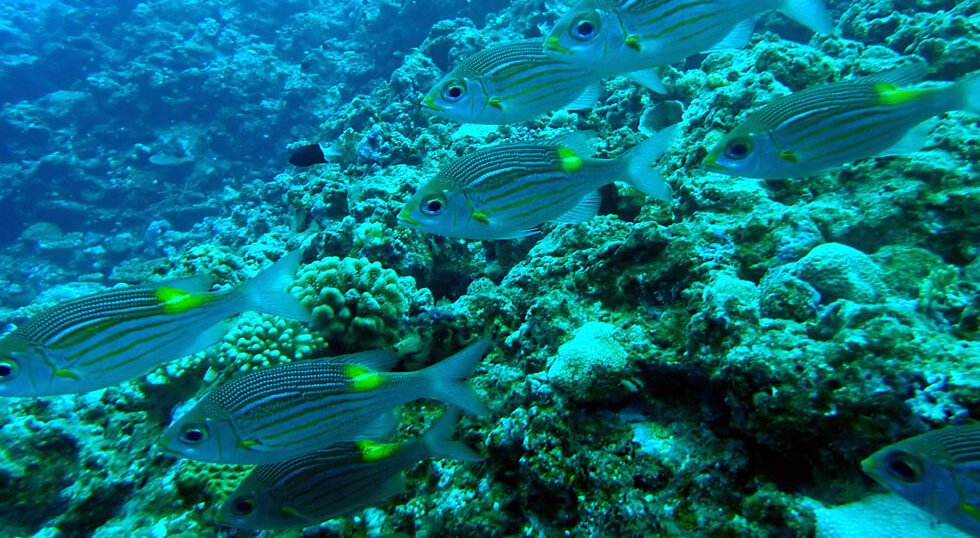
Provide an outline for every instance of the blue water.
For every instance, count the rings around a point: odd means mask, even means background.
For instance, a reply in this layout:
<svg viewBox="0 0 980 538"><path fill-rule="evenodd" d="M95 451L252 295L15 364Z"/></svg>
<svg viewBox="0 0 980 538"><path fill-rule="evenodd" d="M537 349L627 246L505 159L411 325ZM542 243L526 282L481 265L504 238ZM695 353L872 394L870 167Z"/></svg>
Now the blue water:
<svg viewBox="0 0 980 538"><path fill-rule="evenodd" d="M878 490L857 464L880 447L929 429L980 418L978 206L978 115L956 110L940 116L921 153L860 161L814 177L767 181L711 175L697 165L720 135L777 94L878 71L904 56L929 62L932 81L955 81L980 69L980 8L976 1L840 0L828 3L838 33L823 37L774 12L761 17L748 47L693 56L663 70L668 93L662 96L621 79L607 80L594 110L482 131L428 115L418 105L426 91L465 57L494 43L543 36L568 6L551 1L97 1L0 2L0 316L4 334L49 306L112 286L206 273L223 286L243 282L291 248L306 248L305 264L333 256L375 262L394 273L386 290L369 270L333 280L352 316L375 320L367 329L313 327L322 356L387 347L399 352L399 369L413 370L446 357L482 335L495 344L472 381L491 409L490 417L463 419L457 438L484 456L481 465L433 461L410 468L406 493L306 531L267 532L262 536L813 536L817 527L807 497L834 507ZM175 407L243 368L238 351L260 363L236 338L260 335L262 350L296 348L247 314L238 333L194 358L125 384L84 395L5 399L0 414L0 536L253 536L217 526L211 519L243 470L189 463L153 445ZM578 225L546 224L539 235L512 241L461 241L401 228L396 216L410 196L448 160L493 143L554 137L564 128L596 131L605 158L639 142L644 111L665 99L685 104L683 137L660 162L676 198L666 207L622 187L603 187L600 217ZM338 162L301 170L286 163L292 147L317 142L338 144ZM571 375L587 388L561 384L557 364L617 357L621 348L626 365ZM806 279L799 261L822 243L841 243L861 252L832 259ZM424 433L438 405L409 405L401 437ZM558 349L579 336L600 357L567 359ZM385 323L376 322L369 303L400 303ZM612 343L581 328L596 320L613 327Z"/></svg>

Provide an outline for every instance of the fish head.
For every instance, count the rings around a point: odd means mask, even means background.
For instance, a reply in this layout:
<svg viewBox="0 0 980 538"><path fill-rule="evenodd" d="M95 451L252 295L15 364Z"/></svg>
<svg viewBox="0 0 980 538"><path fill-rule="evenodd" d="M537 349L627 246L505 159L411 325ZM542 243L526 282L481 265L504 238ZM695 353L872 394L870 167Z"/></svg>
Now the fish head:
<svg viewBox="0 0 980 538"><path fill-rule="evenodd" d="M233 454L242 449L242 443L237 441L238 438L229 420L209 417L202 410L202 406L199 404L165 430L160 441L161 446L167 451L195 460L218 463L225 463L230 461Z"/></svg>
<svg viewBox="0 0 980 538"><path fill-rule="evenodd" d="M727 135L717 144L713 148L704 159L703 164L714 171L728 175L763 178L771 177L773 166L780 157L780 153L770 137L763 134L736 129Z"/></svg>
<svg viewBox="0 0 980 538"><path fill-rule="evenodd" d="M590 0L583 0L574 6L558 20L554 28L544 42L546 54L585 66L598 67L609 67L603 65L616 58L612 55L618 54L624 47L628 47L627 37L623 30L617 13Z"/></svg>
<svg viewBox="0 0 980 538"><path fill-rule="evenodd" d="M217 523L226 526L253 530L287 528L300 525L291 524L295 518L290 514L280 509L267 488L263 487L262 483L255 479L253 475L249 475L221 506L215 519Z"/></svg>
<svg viewBox="0 0 980 538"><path fill-rule="evenodd" d="M36 396L62 393L54 389L60 379L59 372L65 377L72 375L65 370L60 370L54 366L55 362L48 355L42 347L32 343L18 333L13 332L0 339L0 396Z"/></svg>
<svg viewBox="0 0 980 538"><path fill-rule="evenodd" d="M452 191L446 188L439 175L421 188L409 200L398 216L399 223L412 229L449 237L464 237L466 223L472 218L472 211L463 193L458 191Z"/></svg>
<svg viewBox="0 0 980 538"><path fill-rule="evenodd" d="M482 114L490 106L481 85L481 80L461 74L457 69L438 82L426 95L421 102L422 106L434 115L447 118L466 123L479 122Z"/></svg>
<svg viewBox="0 0 980 538"><path fill-rule="evenodd" d="M953 511L963 503L956 485L956 480L943 456L932 453L916 436L881 449L861 462L862 470L876 481L918 507L938 517Z"/></svg>

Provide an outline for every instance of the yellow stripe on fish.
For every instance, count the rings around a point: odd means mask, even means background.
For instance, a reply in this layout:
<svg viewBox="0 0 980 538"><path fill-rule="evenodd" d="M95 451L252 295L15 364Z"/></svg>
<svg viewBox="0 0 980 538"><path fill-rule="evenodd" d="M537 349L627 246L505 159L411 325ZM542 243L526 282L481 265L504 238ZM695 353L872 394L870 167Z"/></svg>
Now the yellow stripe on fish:
<svg viewBox="0 0 980 538"><path fill-rule="evenodd" d="M164 432L161 442L167 450L198 460L220 463L263 464L279 462L339 442L354 441L367 435L387 433L394 425L389 423L390 411L398 405L422 398L433 398L457 405L475 414L483 414L487 410L471 387L463 381L474 369L488 349L488 342L480 341L437 364L416 372L390 372L397 358L391 352L377 351L294 363L248 373L214 388Z"/></svg>
<svg viewBox="0 0 980 538"><path fill-rule="evenodd" d="M869 157L907 154L920 149L928 134L925 121L948 110L963 109L980 114L980 75L974 74L954 83L929 87L907 87L922 80L927 68L921 64L910 65L877 75L818 86L778 98L748 116L745 121L730 132L709 152L704 164L726 174L769 179L804 176L835 169L846 163Z"/></svg>
<svg viewBox="0 0 980 538"><path fill-rule="evenodd" d="M588 69L545 54L541 41L516 41L486 48L467 58L431 89L422 100L422 105L437 115L465 123L500 125L528 121L543 114L566 107L581 108L589 107L598 97L597 77Z"/></svg>
<svg viewBox="0 0 980 538"><path fill-rule="evenodd" d="M447 163L438 174L419 189L399 214L400 223L412 228L441 235L471 239L511 239L536 233L538 225L546 221L581 222L595 215L600 201L595 192L602 186L616 180L623 181L658 199L670 201L670 189L653 165L673 140L677 128L672 126L615 159L591 159L591 142L589 133L575 133L550 141L509 143L483 148Z"/></svg>
<svg viewBox="0 0 980 538"><path fill-rule="evenodd" d="M285 291L300 260L300 252L289 253L254 279L231 291L210 293L205 290L211 284L199 278L158 286L140 286L111 290L74 299L44 310L0 340L0 354L16 367L4 375L6 368L0 368L0 396L37 396L84 392L116 384L141 375L163 362L200 351L220 339L225 331L222 320L250 309L282 315L305 321L310 319L310 313ZM186 283L203 289L187 289Z"/></svg>
<svg viewBox="0 0 980 538"><path fill-rule="evenodd" d="M239 485L220 508L217 519L221 524L246 529L286 529L310 526L381 501L404 490L403 471L420 461L432 458L450 458L469 462L480 461L479 456L465 446L449 441L459 416L458 411L450 408L423 436L396 443L378 443L370 441L343 442L277 463L257 466Z"/></svg>
<svg viewBox="0 0 980 538"><path fill-rule="evenodd" d="M676 62L696 54L717 49L744 46L750 39L755 18L769 11L777 10L817 32L831 33L834 25L821 0L579 0L562 16L544 42L547 54L594 71L597 78L630 73Z"/></svg>

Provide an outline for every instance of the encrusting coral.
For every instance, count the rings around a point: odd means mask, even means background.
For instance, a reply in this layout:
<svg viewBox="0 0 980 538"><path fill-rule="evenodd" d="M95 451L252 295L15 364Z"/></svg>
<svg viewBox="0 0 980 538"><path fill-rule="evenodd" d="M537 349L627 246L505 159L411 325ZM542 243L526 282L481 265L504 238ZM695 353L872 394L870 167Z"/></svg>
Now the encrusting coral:
<svg viewBox="0 0 980 538"><path fill-rule="evenodd" d="M839 299L846 299L860 303L873 304L884 298L888 292L881 269L870 256L852 247L837 243L826 243L815 247L797 263L797 276L812 285L821 295L822 302L829 303Z"/></svg>

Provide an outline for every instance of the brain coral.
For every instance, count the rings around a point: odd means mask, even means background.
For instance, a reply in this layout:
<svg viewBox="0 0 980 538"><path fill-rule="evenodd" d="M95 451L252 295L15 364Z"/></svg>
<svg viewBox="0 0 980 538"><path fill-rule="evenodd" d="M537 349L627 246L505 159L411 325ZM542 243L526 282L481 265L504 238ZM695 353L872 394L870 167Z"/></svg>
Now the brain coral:
<svg viewBox="0 0 980 538"><path fill-rule="evenodd" d="M888 291L880 268L871 257L852 247L837 243L825 243L814 248L797 263L797 276L811 285L820 293L822 302L829 303L839 299L844 299L867 304L873 304L884 298Z"/></svg>
<svg viewBox="0 0 980 538"><path fill-rule="evenodd" d="M419 292L413 277L400 277L394 270L383 268L379 262L370 262L364 258L349 258L325 257L300 268L292 291L313 313L312 329L323 333L328 342L341 344L343 348L367 349L392 345L398 340L401 323Z"/></svg>
<svg viewBox="0 0 980 538"><path fill-rule="evenodd" d="M548 378L557 390L576 400L587 401L598 399L603 395L615 393L622 383L629 375L630 366L626 350L613 336L617 330L612 324L594 321L585 324L577 330L573 338L559 347L558 354L548 368Z"/></svg>

